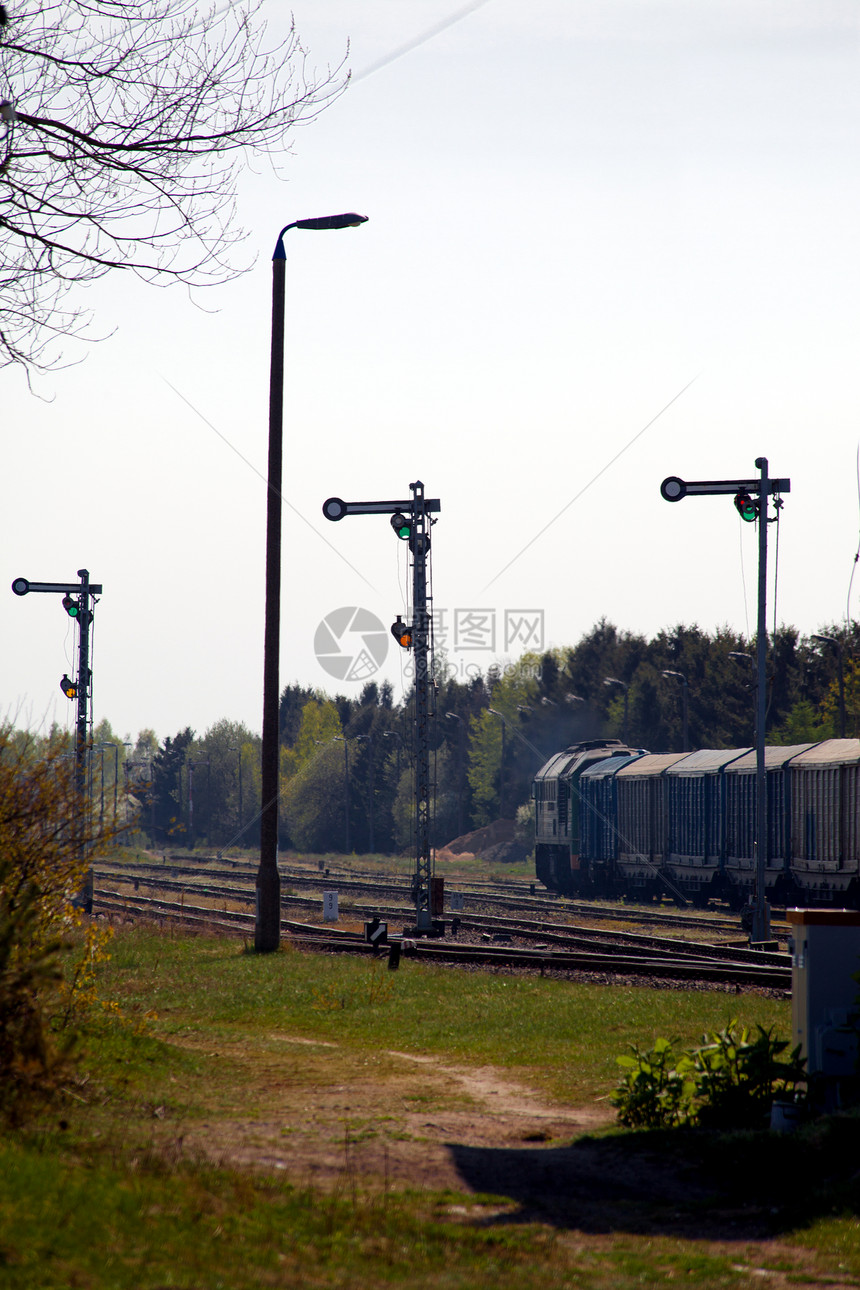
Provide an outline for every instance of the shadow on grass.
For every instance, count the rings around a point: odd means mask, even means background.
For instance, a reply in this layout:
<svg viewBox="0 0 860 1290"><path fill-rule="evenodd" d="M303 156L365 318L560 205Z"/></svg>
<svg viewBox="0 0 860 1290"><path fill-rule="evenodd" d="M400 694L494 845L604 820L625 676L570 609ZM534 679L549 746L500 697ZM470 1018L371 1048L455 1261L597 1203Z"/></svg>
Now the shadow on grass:
<svg viewBox="0 0 860 1290"><path fill-rule="evenodd" d="M860 1215L860 1115L846 1115L818 1121L789 1136L762 1131L727 1134L701 1130L620 1133L602 1138L585 1137L568 1146L555 1148L479 1148L449 1143L449 1150L463 1182L474 1191L506 1197L520 1206L519 1211L487 1220L493 1223L539 1221L592 1233L624 1232L706 1239L759 1240L800 1228L829 1213Z"/></svg>

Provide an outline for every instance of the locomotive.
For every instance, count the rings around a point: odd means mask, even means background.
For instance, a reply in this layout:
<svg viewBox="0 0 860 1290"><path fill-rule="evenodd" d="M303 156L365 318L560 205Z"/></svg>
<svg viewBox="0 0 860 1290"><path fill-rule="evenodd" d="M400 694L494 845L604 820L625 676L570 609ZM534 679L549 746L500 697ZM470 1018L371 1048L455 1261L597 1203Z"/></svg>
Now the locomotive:
<svg viewBox="0 0 860 1290"><path fill-rule="evenodd" d="M753 748L654 754L608 738L574 744L551 757L533 779L536 874L546 888L566 895L621 897L649 901L665 896L704 907L711 898L726 900L736 909L748 901L755 888L756 753ZM773 903L860 908L860 739L831 739L820 742L765 748L767 838L764 868L767 898Z"/></svg>

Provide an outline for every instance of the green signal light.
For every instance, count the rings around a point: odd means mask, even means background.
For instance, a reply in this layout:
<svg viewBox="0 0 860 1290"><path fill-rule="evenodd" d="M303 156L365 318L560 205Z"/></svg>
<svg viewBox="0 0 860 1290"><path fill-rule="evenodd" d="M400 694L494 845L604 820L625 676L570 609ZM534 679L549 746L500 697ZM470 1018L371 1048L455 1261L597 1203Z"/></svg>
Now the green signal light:
<svg viewBox="0 0 860 1290"><path fill-rule="evenodd" d="M63 597L62 606L70 617L77 618L79 614L79 605L77 601L73 599L71 595L68 594Z"/></svg>
<svg viewBox="0 0 860 1290"><path fill-rule="evenodd" d="M391 518L391 525L400 540L408 540L412 535L412 521L402 513L395 513Z"/></svg>
<svg viewBox="0 0 860 1290"><path fill-rule="evenodd" d="M734 504L742 519L747 522L753 522L758 518L759 512L759 502L753 499L747 491L739 491L734 499Z"/></svg>

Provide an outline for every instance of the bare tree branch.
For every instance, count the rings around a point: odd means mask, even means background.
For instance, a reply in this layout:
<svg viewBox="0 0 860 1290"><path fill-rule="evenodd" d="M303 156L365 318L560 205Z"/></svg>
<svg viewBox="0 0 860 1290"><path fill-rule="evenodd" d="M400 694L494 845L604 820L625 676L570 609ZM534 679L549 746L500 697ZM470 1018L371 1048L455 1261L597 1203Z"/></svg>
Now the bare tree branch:
<svg viewBox="0 0 860 1290"><path fill-rule="evenodd" d="M267 46L265 25L258 20L261 0L228 0L203 12L192 0L10 0L7 24L0 26L0 366L14 362L37 370L61 362L58 339L83 333L90 321L66 294L112 269L128 268L155 284L179 280L194 287L223 282L248 268L234 257L244 232L235 224L235 196L239 173L253 155L265 155L277 167L289 154L289 131L314 119L348 84L342 66L312 74L294 27L280 44Z"/></svg>

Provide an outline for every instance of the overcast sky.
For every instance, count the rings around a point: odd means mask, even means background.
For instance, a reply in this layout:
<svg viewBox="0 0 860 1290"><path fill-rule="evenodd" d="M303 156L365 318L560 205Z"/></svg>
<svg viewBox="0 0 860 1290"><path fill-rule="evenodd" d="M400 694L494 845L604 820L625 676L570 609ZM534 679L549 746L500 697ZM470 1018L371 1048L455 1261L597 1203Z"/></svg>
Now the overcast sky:
<svg viewBox="0 0 860 1290"><path fill-rule="evenodd" d="M358 695L362 680L336 681L314 656L318 624L341 606L367 609L387 627L405 607L406 551L383 518L322 519L323 499L405 498L417 477L443 506L433 533L435 607L450 666L461 677L534 646L571 645L601 617L645 635L681 623L755 631L757 534L723 498L660 499L661 479L754 478L759 455L791 482L780 524L776 619L808 633L857 613L860 577L848 593L858 535L858 275L860 92L857 7L846 0L599 0L493 0L462 6L435 0L294 0L294 20L314 66L336 65L347 53L353 84L317 121L295 132L284 183L261 164L243 183L240 214L257 267L237 283L192 301L182 289L156 290L118 274L81 294L106 340L68 353L84 361L39 382L36 399L17 370L0 372L5 473L2 556L4 713L32 726L74 720L58 680L74 664L72 630L56 596L12 596L11 579L73 580L82 566L105 587L94 625L94 715L131 737L148 725L162 738L189 724L199 733L224 716L261 728L266 445L272 248L280 226L294 219L353 210L370 217L366 226L332 233L288 232L282 651L280 679ZM392 641L379 672L403 694L405 656ZM281 7L268 0L270 27L277 34ZM345 656L362 641L343 637Z"/></svg>

